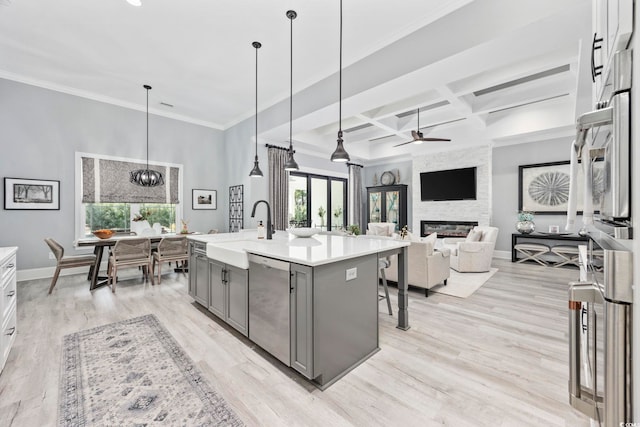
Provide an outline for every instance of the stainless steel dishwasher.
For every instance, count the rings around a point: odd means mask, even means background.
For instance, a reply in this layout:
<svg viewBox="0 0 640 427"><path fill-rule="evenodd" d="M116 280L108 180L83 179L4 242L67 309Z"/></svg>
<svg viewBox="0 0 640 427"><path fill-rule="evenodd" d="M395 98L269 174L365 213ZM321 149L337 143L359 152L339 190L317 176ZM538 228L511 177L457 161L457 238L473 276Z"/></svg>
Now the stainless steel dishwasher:
<svg viewBox="0 0 640 427"><path fill-rule="evenodd" d="M288 366L290 366L290 272L289 263L282 261L256 255L249 254L249 338L254 342Z"/></svg>

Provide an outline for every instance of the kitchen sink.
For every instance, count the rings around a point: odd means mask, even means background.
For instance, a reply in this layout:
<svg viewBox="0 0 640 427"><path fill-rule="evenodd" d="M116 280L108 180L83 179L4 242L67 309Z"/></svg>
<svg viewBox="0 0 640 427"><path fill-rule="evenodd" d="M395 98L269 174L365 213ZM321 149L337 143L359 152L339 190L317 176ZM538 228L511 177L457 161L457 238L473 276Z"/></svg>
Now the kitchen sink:
<svg viewBox="0 0 640 427"><path fill-rule="evenodd" d="M213 242L207 244L207 257L242 269L248 269L249 265L248 254L244 248L249 247L252 242L244 240L238 240L234 241L218 242L213 243Z"/></svg>

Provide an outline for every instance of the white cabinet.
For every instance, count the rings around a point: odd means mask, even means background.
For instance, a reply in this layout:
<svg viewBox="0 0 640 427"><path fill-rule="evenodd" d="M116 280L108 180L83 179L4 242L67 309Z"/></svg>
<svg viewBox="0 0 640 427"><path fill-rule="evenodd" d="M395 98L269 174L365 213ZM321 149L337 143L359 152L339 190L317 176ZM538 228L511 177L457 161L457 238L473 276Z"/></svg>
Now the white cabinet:
<svg viewBox="0 0 640 427"><path fill-rule="evenodd" d="M595 86L594 101L601 100L608 74L611 68L611 61L614 53L627 48L633 32L633 0L593 0L592 17L593 34L592 45L591 66L592 76Z"/></svg>
<svg viewBox="0 0 640 427"><path fill-rule="evenodd" d="M0 296L1 331L0 342L0 371L3 369L16 336L16 307L17 303L16 286L16 257L17 247L11 247L9 248L0 248L0 286L2 293Z"/></svg>

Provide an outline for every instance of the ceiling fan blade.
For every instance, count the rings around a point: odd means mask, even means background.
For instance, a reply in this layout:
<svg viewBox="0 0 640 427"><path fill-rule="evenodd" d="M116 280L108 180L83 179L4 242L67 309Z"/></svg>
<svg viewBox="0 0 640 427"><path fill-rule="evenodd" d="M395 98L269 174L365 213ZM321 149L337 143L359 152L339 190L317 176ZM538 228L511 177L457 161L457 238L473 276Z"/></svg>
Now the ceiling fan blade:
<svg viewBox="0 0 640 427"><path fill-rule="evenodd" d="M442 138L424 137L419 139L422 141L431 142L439 141L443 141L447 142L452 140L450 139Z"/></svg>
<svg viewBox="0 0 640 427"><path fill-rule="evenodd" d="M421 137L420 133L414 130L413 131L412 129L411 134L415 141L416 140L420 139Z"/></svg>
<svg viewBox="0 0 640 427"><path fill-rule="evenodd" d="M408 144L414 143L415 141L416 140L411 140L413 141L410 141L398 144L393 146L393 147L397 147L402 146Z"/></svg>

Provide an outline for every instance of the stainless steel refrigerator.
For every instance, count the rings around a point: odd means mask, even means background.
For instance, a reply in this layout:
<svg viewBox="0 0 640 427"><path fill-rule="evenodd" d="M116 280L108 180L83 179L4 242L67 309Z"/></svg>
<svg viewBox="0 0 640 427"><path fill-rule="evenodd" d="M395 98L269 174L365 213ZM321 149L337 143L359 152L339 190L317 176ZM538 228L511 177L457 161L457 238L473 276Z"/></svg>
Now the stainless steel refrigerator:
<svg viewBox="0 0 640 427"><path fill-rule="evenodd" d="M571 165L583 169L584 200L593 200L593 206L585 207L582 231L590 236L589 246L581 248L581 281L569 283L569 339L570 369L569 392L571 405L607 427L633 422L632 391L632 295L633 271L631 197L631 99L631 85L632 53L628 49L614 54L610 73L597 109L578 118L576 139L573 146L572 162L581 159L581 163Z"/></svg>

